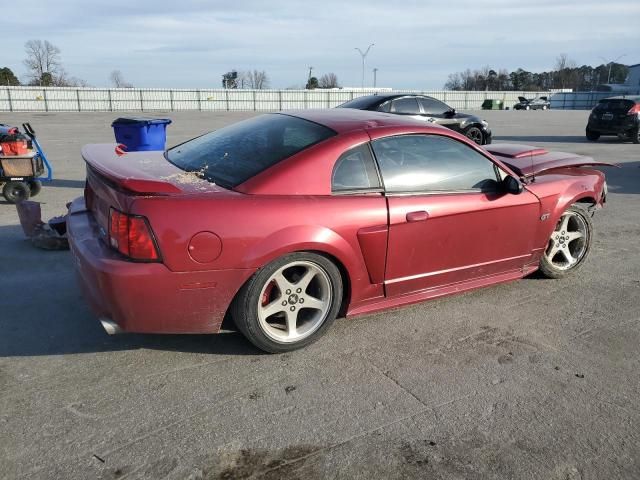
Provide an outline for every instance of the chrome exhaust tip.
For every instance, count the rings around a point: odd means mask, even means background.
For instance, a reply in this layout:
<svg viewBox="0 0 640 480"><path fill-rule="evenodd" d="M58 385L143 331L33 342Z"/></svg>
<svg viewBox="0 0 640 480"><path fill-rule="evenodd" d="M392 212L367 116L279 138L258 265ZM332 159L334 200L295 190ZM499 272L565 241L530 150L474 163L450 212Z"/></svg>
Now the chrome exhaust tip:
<svg viewBox="0 0 640 480"><path fill-rule="evenodd" d="M118 334L122 332L122 330L117 323L107 318L101 318L99 319L103 327L107 334L112 335Z"/></svg>

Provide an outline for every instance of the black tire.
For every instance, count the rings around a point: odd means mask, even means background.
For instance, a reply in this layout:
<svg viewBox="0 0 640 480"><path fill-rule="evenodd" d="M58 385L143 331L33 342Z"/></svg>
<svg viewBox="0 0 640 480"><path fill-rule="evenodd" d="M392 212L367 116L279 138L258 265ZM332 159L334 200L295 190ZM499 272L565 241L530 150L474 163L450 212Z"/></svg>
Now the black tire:
<svg viewBox="0 0 640 480"><path fill-rule="evenodd" d="M28 183L30 190L30 196L33 197L37 195L41 192L42 186L42 182L38 180L30 180L26 183Z"/></svg>
<svg viewBox="0 0 640 480"><path fill-rule="evenodd" d="M340 271L334 263L324 256L308 252L296 252L282 257L261 268L245 283L236 296L231 306L231 314L237 327L251 343L260 349L270 353L281 353L301 348L319 339L329 328L337 316L342 304L343 296L343 286ZM298 262L303 262L311 264L326 274L326 278L330 281L328 288L331 293L330 304L319 325L311 334L298 341L281 342L273 338L265 331L259 319L258 307L261 299L265 295L264 291L268 286L273 275L284 266ZM300 312L305 308L300 306ZM282 297L286 298L282 292Z"/></svg>
<svg viewBox="0 0 640 480"><path fill-rule="evenodd" d="M574 204L565 211L563 215L569 212L579 216L583 220L586 227L586 234L584 238L584 252L573 266L563 269L558 267L548 259L546 253L551 245L547 245L539 264L540 271L545 277L555 279L563 278L572 274L581 268L590 253L593 235L593 224L589 213L586 208L579 204ZM558 232L555 231L561 220L562 216L552 234L552 237ZM552 238L548 242L553 242Z"/></svg>
<svg viewBox="0 0 640 480"><path fill-rule="evenodd" d="M479 127L473 125L468 127L464 131L464 135L475 143L479 145L483 145L485 143L485 139L484 135L482 131Z"/></svg>
<svg viewBox="0 0 640 480"><path fill-rule="evenodd" d="M586 131L586 138L590 141L597 141L600 137L600 133L597 131L591 130L587 128Z"/></svg>
<svg viewBox="0 0 640 480"><path fill-rule="evenodd" d="M11 203L17 203L22 201L29 200L31 192L29 186L26 182L18 181L9 181L4 185L3 190L3 195L6 200Z"/></svg>
<svg viewBox="0 0 640 480"><path fill-rule="evenodd" d="M631 139L634 144L640 144L640 127L636 127L635 130L632 131L631 135Z"/></svg>

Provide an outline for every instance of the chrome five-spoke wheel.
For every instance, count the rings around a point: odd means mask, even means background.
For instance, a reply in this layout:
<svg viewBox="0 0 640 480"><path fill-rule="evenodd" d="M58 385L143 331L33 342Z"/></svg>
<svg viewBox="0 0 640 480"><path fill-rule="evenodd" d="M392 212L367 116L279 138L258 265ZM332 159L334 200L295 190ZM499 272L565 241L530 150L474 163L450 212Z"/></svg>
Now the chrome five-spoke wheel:
<svg viewBox="0 0 640 480"><path fill-rule="evenodd" d="M592 226L588 213L582 207L574 205L563 213L557 223L555 228L550 237L540 265L542 272L547 276L554 278L561 277L581 264L589 252Z"/></svg>
<svg viewBox="0 0 640 480"><path fill-rule="evenodd" d="M258 313L259 322L265 334L277 341L286 343L299 341L311 335L325 320L332 304L331 280L323 268L314 263L306 261L293 261L279 268L268 280L262 290L259 298Z"/></svg>

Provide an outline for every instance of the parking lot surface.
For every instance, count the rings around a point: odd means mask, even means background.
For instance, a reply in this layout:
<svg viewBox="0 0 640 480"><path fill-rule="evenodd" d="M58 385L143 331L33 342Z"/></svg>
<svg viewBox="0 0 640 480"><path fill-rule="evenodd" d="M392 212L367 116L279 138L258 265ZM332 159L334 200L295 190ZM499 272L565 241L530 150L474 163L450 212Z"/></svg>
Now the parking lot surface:
<svg viewBox="0 0 640 480"><path fill-rule="evenodd" d="M610 201L595 217L596 238L590 257L578 275L562 280L547 280L535 275L520 281L378 314L337 320L326 336L308 348L283 355L263 355L234 331L214 336L107 335L89 311L76 286L69 252L37 251L23 236L14 206L0 202L0 479L96 478L211 479L223 478L550 479L554 480L640 478L640 156L640 146L610 138L591 144L583 138L588 111L483 112L499 141L534 144L621 163L622 169L607 169ZM0 122L14 125L30 121L55 168L55 181L39 194L45 220L65 212L65 203L82 194L84 167L79 152L83 143L112 142L111 122L117 113L13 113L2 116ZM171 144L250 116L254 113L153 112L174 119L168 129Z"/></svg>

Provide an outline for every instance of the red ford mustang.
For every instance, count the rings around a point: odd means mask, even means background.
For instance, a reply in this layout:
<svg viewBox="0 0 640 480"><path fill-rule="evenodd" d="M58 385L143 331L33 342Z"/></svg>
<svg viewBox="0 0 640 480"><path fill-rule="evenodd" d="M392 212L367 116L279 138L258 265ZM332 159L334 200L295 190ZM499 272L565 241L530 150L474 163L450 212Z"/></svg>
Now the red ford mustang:
<svg viewBox="0 0 640 480"><path fill-rule="evenodd" d="M562 277L582 266L590 250L592 235L591 214L606 201L606 183L602 172L582 166L604 164L585 157L520 145L495 144L483 149L453 131L388 114L347 109L303 111L263 115L190 140L164 152L137 152L117 155L113 144L85 146L82 153L88 167L85 195L72 203L68 220L69 237L78 277L88 300L107 332L218 333L225 318L233 319L239 330L256 346L272 353L303 347L323 335L338 314L353 315L372 312L524 277L537 269L550 278Z"/></svg>

